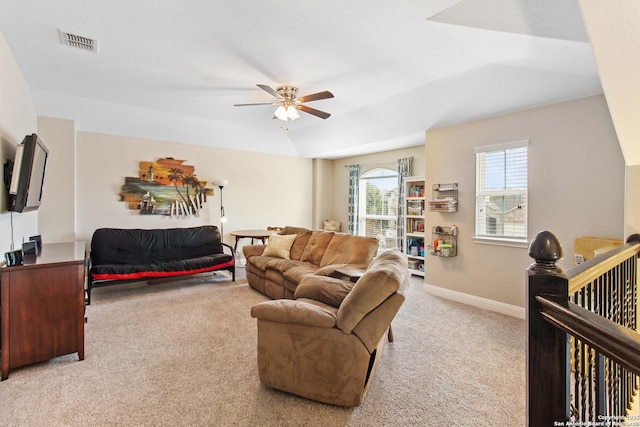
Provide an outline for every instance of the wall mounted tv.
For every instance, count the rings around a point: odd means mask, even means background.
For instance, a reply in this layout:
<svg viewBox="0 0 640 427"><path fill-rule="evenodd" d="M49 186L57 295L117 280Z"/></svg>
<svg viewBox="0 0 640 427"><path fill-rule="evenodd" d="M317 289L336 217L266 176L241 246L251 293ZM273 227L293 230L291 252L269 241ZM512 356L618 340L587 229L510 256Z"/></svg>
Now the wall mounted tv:
<svg viewBox="0 0 640 427"><path fill-rule="evenodd" d="M18 145L13 165L9 190L9 211L22 212L30 211L38 209L41 203L45 171L49 152L43 142L36 134L26 136L20 145Z"/></svg>

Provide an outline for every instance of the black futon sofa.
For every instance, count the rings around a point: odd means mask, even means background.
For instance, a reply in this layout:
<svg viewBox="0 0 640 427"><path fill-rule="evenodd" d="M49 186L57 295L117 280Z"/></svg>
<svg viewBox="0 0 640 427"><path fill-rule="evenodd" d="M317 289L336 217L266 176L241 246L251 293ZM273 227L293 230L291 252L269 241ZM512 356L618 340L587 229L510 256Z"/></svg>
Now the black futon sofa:
<svg viewBox="0 0 640 427"><path fill-rule="evenodd" d="M232 247L222 242L217 226L199 226L201 227L162 229L128 229L106 228L97 229L92 236L91 245L89 275L87 294L87 305L91 300L91 291L93 287L109 285L125 281L145 280L189 275L220 270L228 270L235 282L235 261ZM224 253L225 246L230 253Z"/></svg>

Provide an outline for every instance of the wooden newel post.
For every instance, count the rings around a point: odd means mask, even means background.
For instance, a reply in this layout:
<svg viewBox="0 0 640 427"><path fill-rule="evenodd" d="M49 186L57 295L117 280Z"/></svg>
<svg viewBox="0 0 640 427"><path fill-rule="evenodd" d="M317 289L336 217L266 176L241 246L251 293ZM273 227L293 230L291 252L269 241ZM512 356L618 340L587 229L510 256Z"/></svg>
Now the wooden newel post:
<svg viewBox="0 0 640 427"><path fill-rule="evenodd" d="M554 426L569 420L569 362L567 354L569 342L566 334L547 322L540 313L536 299L537 295L557 295L568 301L568 280L562 269L555 263L563 257L563 249L558 239L550 231L541 231L535 235L529 246L529 256L535 260L527 270L527 299L526 310L527 332L527 426L534 427Z"/></svg>

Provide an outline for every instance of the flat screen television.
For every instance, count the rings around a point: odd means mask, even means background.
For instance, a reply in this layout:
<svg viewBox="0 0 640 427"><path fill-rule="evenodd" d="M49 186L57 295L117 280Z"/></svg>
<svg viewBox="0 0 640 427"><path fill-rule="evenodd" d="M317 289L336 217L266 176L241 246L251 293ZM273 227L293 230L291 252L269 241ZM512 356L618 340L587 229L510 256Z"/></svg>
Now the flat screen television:
<svg viewBox="0 0 640 427"><path fill-rule="evenodd" d="M36 134L26 136L20 145L18 145L14 161L9 188L9 211L21 212L32 211L38 209L41 203L43 186L46 166L49 152L43 142Z"/></svg>

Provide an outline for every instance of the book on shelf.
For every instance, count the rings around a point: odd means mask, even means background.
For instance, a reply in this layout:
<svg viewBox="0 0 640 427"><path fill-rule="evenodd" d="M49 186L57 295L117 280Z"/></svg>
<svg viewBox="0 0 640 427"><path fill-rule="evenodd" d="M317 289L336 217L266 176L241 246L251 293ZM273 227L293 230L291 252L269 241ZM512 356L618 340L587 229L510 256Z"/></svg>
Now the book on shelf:
<svg viewBox="0 0 640 427"><path fill-rule="evenodd" d="M407 214L410 215L422 215L423 211L423 206L422 202L418 201L409 201L408 205L407 206Z"/></svg>
<svg viewBox="0 0 640 427"><path fill-rule="evenodd" d="M406 229L408 232L413 233L424 233L425 229L424 220L421 218L407 218Z"/></svg>
<svg viewBox="0 0 640 427"><path fill-rule="evenodd" d="M433 211L457 211L457 200L450 198L443 198L435 200L429 202L430 209Z"/></svg>

